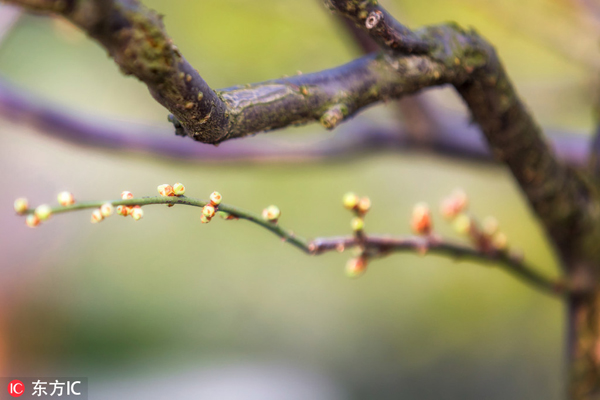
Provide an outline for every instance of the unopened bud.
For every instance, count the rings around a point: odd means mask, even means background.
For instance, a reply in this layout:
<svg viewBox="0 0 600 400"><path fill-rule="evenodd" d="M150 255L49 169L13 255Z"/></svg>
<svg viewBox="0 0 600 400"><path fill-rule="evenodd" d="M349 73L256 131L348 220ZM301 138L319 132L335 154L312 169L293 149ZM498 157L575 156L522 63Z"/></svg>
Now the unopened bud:
<svg viewBox="0 0 600 400"><path fill-rule="evenodd" d="M28 200L25 198L17 198L14 202L14 210L19 214L23 214L27 211L28 207Z"/></svg>
<svg viewBox="0 0 600 400"><path fill-rule="evenodd" d="M219 192L215 191L210 196L210 201L213 206L217 206L221 203L222 199L222 195Z"/></svg>
<svg viewBox="0 0 600 400"><path fill-rule="evenodd" d="M215 210L214 206L208 204L204 206L202 210L203 215L210 219L215 216Z"/></svg>
<svg viewBox="0 0 600 400"><path fill-rule="evenodd" d="M210 222L211 219L206 217L206 215L202 214L200 220L201 218L201 223L205 224Z"/></svg>
<svg viewBox="0 0 600 400"><path fill-rule="evenodd" d="M32 228L37 226L40 224L40 220L37 216L33 214L29 214L26 218L26 222L25 220L27 226Z"/></svg>
<svg viewBox="0 0 600 400"><path fill-rule="evenodd" d="M163 185L159 185L157 188L158 191L161 196L173 196L174 192L172 185L164 184Z"/></svg>
<svg viewBox="0 0 600 400"><path fill-rule="evenodd" d="M262 215L263 218L271 222L277 222L281 215L281 211L278 207L274 205L269 206L263 210Z"/></svg>
<svg viewBox="0 0 600 400"><path fill-rule="evenodd" d="M506 250L508 246L508 241L507 237L504 233L500 232L497 232L493 237L492 241L492 245L498 250Z"/></svg>
<svg viewBox="0 0 600 400"><path fill-rule="evenodd" d="M64 191L59 193L57 197L58 201L59 204L63 206L69 206L75 203L75 200L73 194L67 191Z"/></svg>
<svg viewBox="0 0 600 400"><path fill-rule="evenodd" d="M472 223L471 219L468 215L464 214L461 214L454 220L453 225L454 228L457 233L465 235L469 233L471 229L471 225Z"/></svg>
<svg viewBox="0 0 600 400"><path fill-rule="evenodd" d="M364 221L362 217L354 217L353 219L352 217L351 224L352 230L355 232L362 231L364 228Z"/></svg>
<svg viewBox="0 0 600 400"><path fill-rule="evenodd" d="M358 210L361 214L365 214L370 210L371 206L371 201L369 197L362 197L359 202L357 206Z"/></svg>
<svg viewBox="0 0 600 400"><path fill-rule="evenodd" d="M51 215L52 211L50 206L46 204L42 204L35 209L35 214L40 220L41 221L47 220Z"/></svg>
<svg viewBox="0 0 600 400"><path fill-rule="evenodd" d="M484 234L490 237L494 235L498 232L499 224L496 218L491 216L488 216L483 220L482 225L483 230Z"/></svg>
<svg viewBox="0 0 600 400"><path fill-rule="evenodd" d="M229 213L222 211L218 211L216 214L221 218L225 220L230 220L237 219L237 217Z"/></svg>
<svg viewBox="0 0 600 400"><path fill-rule="evenodd" d="M413 209L411 221L411 227L414 233L421 235L426 235L430 233L432 228L432 221L430 209L426 203L418 203Z"/></svg>
<svg viewBox="0 0 600 400"><path fill-rule="evenodd" d="M137 207L134 207L130 214L131 214L132 218L137 221L143 218L144 214L144 213L141 207L139 206L135 206Z"/></svg>
<svg viewBox="0 0 600 400"><path fill-rule="evenodd" d="M103 220L104 218L104 216L102 214L100 209L97 209L93 211L91 215L91 222L93 223L97 223Z"/></svg>
<svg viewBox="0 0 600 400"><path fill-rule="evenodd" d="M118 215L127 216L129 213L129 209L128 207L123 205L119 205L116 210Z"/></svg>
<svg viewBox="0 0 600 400"><path fill-rule="evenodd" d="M124 200L131 199L134 197L132 193L128 191L123 191L121 194L121 198Z"/></svg>
<svg viewBox="0 0 600 400"><path fill-rule="evenodd" d="M345 270L346 275L351 278L356 278L364 274L365 270L366 272L367 264L366 259L361 256L356 258L352 258L346 263Z"/></svg>
<svg viewBox="0 0 600 400"><path fill-rule="evenodd" d="M181 183L175 183L173 186L173 193L177 196L179 196L184 195L185 191L185 186Z"/></svg>
<svg viewBox="0 0 600 400"><path fill-rule="evenodd" d="M351 210L355 209L358 205L360 199L359 198L355 193L351 192L347 193L343 196L343 204L346 209Z"/></svg>
<svg viewBox="0 0 600 400"><path fill-rule="evenodd" d="M106 202L108 203L104 203L100 208L101 213L103 216L104 217L108 217L112 215L114 211L114 206L110 203Z"/></svg>
<svg viewBox="0 0 600 400"><path fill-rule="evenodd" d="M468 199L467 195L465 191L461 189L455 189L452 194L451 196L454 200L456 204L456 206L459 210L459 212L461 212L467 209L468 205Z"/></svg>

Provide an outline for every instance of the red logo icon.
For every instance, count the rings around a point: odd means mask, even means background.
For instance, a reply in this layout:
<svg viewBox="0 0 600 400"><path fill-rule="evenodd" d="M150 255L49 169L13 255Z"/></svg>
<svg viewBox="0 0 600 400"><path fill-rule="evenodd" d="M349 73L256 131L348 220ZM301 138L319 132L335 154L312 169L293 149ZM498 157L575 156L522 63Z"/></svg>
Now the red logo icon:
<svg viewBox="0 0 600 400"><path fill-rule="evenodd" d="M14 397L18 397L24 394L25 390L25 387L22 381L18 380L14 380L9 383L8 387L8 391L10 395Z"/></svg>

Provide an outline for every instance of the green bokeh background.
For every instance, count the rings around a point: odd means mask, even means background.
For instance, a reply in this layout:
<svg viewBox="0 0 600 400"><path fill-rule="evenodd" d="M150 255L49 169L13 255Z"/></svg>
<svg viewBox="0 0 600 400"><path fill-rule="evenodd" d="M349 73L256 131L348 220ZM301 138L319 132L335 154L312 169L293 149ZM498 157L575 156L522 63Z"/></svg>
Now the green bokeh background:
<svg viewBox="0 0 600 400"><path fill-rule="evenodd" d="M79 147L44 136L30 128L0 120L0 166L4 195L0 197L1 306L0 335L5 375L89 376L91 398L120 398L114 383L143 390L144 384L169 377L188 377L179 383L197 398L250 399L232 371L253 371L268 382L270 368L289 370L306 388L327 389L326 399L557 399L562 398L564 318L561 302L531 289L499 269L428 256L396 255L373 263L362 279L346 280L342 270L349 253L309 257L244 221L220 221L201 226L197 209L149 207L140 223L116 217L92 226L87 212L63 215L33 231L11 212L13 198L25 195L34 204L51 201L60 190L71 190L78 199L116 198L123 189L138 195L152 194L159 183L185 182L189 196L204 197L219 189L225 202L256 211L275 203L284 211L280 222L306 237L347 234L350 216L341 208L341 195L349 189L371 197L374 207L367 220L368 232L407 234L410 209L419 200L435 204L458 185L469 193L474 214L497 216L513 247L523 249L528 260L549 274L559 274L553 254L515 183L504 168L455 161L424 154L384 154L331 163L280 165L190 164ZM475 27L495 44L521 94L543 125L592 131L592 86L598 61L596 50L597 24L570 1L389 0L382 3L410 27L452 20ZM154 0L144 2L164 14L167 29L183 53L212 87L223 87L337 66L360 55L341 27L317 1L269 0L172 1ZM135 79L123 77L101 48L60 21L26 15L0 48L0 73L10 81L54 103L76 112L167 127L166 113ZM202 395L201 378L210 372L230 379L233 397ZM429 100L445 108L461 110L462 106L449 89L430 91ZM373 108L359 118L377 120L395 118L393 103ZM332 135L315 125L270 133L296 139L306 131ZM435 221L440 233L454 235L440 218Z"/></svg>

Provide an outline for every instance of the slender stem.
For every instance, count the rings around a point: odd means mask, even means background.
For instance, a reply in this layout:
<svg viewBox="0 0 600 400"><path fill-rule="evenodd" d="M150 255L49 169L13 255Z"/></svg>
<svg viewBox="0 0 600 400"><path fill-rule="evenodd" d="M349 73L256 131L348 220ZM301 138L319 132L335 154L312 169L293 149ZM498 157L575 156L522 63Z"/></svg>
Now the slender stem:
<svg viewBox="0 0 600 400"><path fill-rule="evenodd" d="M354 236L323 238L308 240L281 226L277 223L271 222L252 212L230 205L221 203L218 207L218 211L223 211L240 219L244 219L270 231L288 243L308 254L317 255L332 251L341 251L355 247L363 247L366 255L371 258L380 258L394 252L412 252L420 254L427 253L450 257L457 260L468 260L497 265L520 278L525 282L549 294L561 296L581 290L560 279L556 280L545 276L519 258L506 251L484 251L462 244L442 239L436 236L419 237L415 236L399 237L372 235L366 235L359 240ZM67 206L57 206L51 208L51 214L58 214L80 210L98 208L107 203L117 206L121 205L130 206L143 206L159 204L182 205L197 207L204 207L209 201L182 196L157 196L139 198L102 201L82 202ZM33 214L35 209L28 209L24 214Z"/></svg>

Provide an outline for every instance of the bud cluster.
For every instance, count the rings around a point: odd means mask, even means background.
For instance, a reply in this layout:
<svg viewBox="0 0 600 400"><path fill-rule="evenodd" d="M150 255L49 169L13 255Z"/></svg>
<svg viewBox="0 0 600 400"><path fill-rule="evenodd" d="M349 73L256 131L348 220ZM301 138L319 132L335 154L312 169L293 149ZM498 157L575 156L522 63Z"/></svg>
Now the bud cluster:
<svg viewBox="0 0 600 400"><path fill-rule="evenodd" d="M157 189L160 195L165 197L172 196L180 196L184 195L185 191L185 186L181 183L178 182L173 185L166 184L158 185Z"/></svg>
<svg viewBox="0 0 600 400"><path fill-rule="evenodd" d="M116 214L123 216L130 216L136 221L142 219L144 214L141 206L137 205L128 206L124 205L120 205L116 207ZM92 222L94 223L102 221L105 218L112 215L115 211L114 206L110 203L105 203L97 210L92 213ZM133 194L128 191L123 191L121 194L121 199L126 200L133 199ZM99 210L99 213L95 212Z"/></svg>
<svg viewBox="0 0 600 400"><path fill-rule="evenodd" d="M201 222L204 223L209 223L215 215L222 200L222 195L218 192L214 191L210 196L209 200L210 199L209 203L205 205L202 209ZM230 218L225 218L228 219Z"/></svg>
<svg viewBox="0 0 600 400"><path fill-rule="evenodd" d="M352 192L347 192L343 197L342 201L344 208L345 208L351 211L355 214L351 221L351 227L353 231L356 235L362 235L364 228L364 218L367 213L371 207L371 202L370 198L365 196L361 197Z"/></svg>

